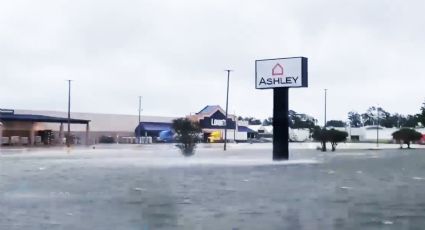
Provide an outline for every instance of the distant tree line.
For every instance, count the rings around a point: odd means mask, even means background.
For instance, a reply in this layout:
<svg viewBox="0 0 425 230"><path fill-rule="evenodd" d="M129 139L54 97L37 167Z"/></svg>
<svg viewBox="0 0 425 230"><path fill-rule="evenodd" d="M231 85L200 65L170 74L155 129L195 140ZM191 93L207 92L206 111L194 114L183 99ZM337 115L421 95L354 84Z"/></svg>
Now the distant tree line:
<svg viewBox="0 0 425 230"><path fill-rule="evenodd" d="M253 117L243 117L239 116L238 119L240 121L247 121L249 125L260 125L262 124L261 120Z"/></svg>
<svg viewBox="0 0 425 230"><path fill-rule="evenodd" d="M304 128L308 129L313 130L317 122L317 120L311 116L306 114L298 113L293 110L289 110L288 113L288 119L289 127L293 129L300 129ZM250 125L265 125L263 126L273 125L273 118L271 117L264 119L261 123L261 120L253 117L245 117L238 116L238 120L248 121L249 126Z"/></svg>
<svg viewBox="0 0 425 230"><path fill-rule="evenodd" d="M408 115L404 115L397 113L391 113L380 107L371 106L363 113L359 113L355 111L350 111L348 114L348 122L340 120L330 120L326 122L326 127L343 127L348 126L355 127L359 127L375 125L379 125L388 128L400 127L414 128L418 126L425 126L425 101L422 105L418 114ZM317 123L317 119L311 116L304 114L295 112L294 110L288 110L288 120L290 128L296 129L307 128L312 132ZM247 121L249 125L273 125L273 117L262 120L252 117L243 117L239 116L237 120L242 120Z"/></svg>
<svg viewBox="0 0 425 230"><path fill-rule="evenodd" d="M388 128L392 128L396 127L398 128L403 127L407 127L414 128L418 126L425 126L425 101L420 109L420 113L411 115L404 115L397 113L392 114L381 107L377 107L373 106L368 108L367 111L361 114L355 111L349 111L348 116L349 123L351 127L358 127L374 125L378 125Z"/></svg>

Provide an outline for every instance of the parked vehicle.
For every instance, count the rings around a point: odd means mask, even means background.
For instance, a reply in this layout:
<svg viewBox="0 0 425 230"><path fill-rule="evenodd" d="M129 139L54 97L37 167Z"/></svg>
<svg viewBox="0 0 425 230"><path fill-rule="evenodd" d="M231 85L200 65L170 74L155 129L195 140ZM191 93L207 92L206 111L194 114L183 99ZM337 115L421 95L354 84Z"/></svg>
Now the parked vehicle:
<svg viewBox="0 0 425 230"><path fill-rule="evenodd" d="M160 132L158 137L157 140L159 142L163 142L167 143L174 142L175 140L175 134L171 131L173 130L165 130Z"/></svg>
<svg viewBox="0 0 425 230"><path fill-rule="evenodd" d="M211 143L218 142L222 141L221 134L221 132L219 131L213 131L209 136L208 138L208 142Z"/></svg>

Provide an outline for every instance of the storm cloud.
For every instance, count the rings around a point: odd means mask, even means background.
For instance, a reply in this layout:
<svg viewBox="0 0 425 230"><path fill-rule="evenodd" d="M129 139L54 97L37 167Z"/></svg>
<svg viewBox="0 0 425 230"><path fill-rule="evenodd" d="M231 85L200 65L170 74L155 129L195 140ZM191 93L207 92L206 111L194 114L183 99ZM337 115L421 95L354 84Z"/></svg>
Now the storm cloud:
<svg viewBox="0 0 425 230"><path fill-rule="evenodd" d="M55 110L66 110L67 96L67 79L73 79L72 111L88 112L137 114L139 95L143 96L143 113L151 115L178 116L196 112L208 104L225 104L226 81L226 69L234 70L231 74L229 112L244 116L269 117L272 112L272 90L256 90L254 80L254 63L255 59L301 56L309 57L309 88L290 90L290 108L323 119L323 88L328 88L328 119L346 119L347 112L351 110L364 111L370 106L378 104L390 112L398 112L403 114L416 113L425 98L424 92L425 78L423 71L425 47L425 20L422 12L425 7L424 1L368 1L364 0L348 1L330 0L302 1L150 1L62 0L40 1L19 0L0 2L0 108Z"/></svg>

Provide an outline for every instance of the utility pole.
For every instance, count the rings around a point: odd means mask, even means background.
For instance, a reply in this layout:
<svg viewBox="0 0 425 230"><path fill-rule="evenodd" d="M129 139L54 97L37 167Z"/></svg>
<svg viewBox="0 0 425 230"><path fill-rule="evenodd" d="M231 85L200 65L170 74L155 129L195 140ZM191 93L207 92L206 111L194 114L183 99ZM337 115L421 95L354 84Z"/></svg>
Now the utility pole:
<svg viewBox="0 0 425 230"><path fill-rule="evenodd" d="M376 145L378 149L379 147L379 118L380 116L379 111L380 109L378 104L377 111L377 127L376 125L377 134Z"/></svg>
<svg viewBox="0 0 425 230"><path fill-rule="evenodd" d="M238 130L238 126L237 122L238 122L236 115L236 111L234 111L235 124L234 137L234 142L237 143L236 140L236 133Z"/></svg>
<svg viewBox="0 0 425 230"><path fill-rule="evenodd" d="M325 97L324 110L324 128L326 128L327 118L327 89L324 89L325 93Z"/></svg>
<svg viewBox="0 0 425 230"><path fill-rule="evenodd" d="M68 128L67 132L66 143L67 147L70 147L70 140L71 142L70 137L71 137L70 132L70 122L71 118L70 117L71 101L71 81L73 80L67 80L68 82L68 119L67 117L68 124Z"/></svg>
<svg viewBox="0 0 425 230"><path fill-rule="evenodd" d="M227 71L227 88L226 105L226 109L225 113L226 118L225 127L225 134L224 147L224 151L226 151L227 137L227 130L228 122L227 124L228 114L228 106L229 90L229 84L230 72L233 70L224 70Z"/></svg>
<svg viewBox="0 0 425 230"><path fill-rule="evenodd" d="M142 112L141 105L141 100L142 96L139 96L139 107L138 112L139 110L138 121L138 135L137 133L138 137L138 143L141 144L141 125L140 127L141 119L141 110Z"/></svg>
<svg viewBox="0 0 425 230"><path fill-rule="evenodd" d="M3 127L2 118L1 116L3 111L0 109L0 150L3 143Z"/></svg>

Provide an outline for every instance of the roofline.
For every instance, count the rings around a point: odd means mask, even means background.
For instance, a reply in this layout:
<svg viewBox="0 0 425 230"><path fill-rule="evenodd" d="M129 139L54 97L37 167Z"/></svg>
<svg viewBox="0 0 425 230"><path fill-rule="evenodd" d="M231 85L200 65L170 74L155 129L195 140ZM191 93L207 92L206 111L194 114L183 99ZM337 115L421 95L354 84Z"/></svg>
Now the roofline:
<svg viewBox="0 0 425 230"><path fill-rule="evenodd" d="M99 115L118 116L133 116L137 117L138 116L137 114L119 113L96 112L91 112L75 111L71 111L71 115ZM18 112L23 111L28 111L46 113L44 112L51 113L67 113L67 111L59 110L48 110L30 109L13 109L13 110ZM179 118L177 117L172 116L154 115L145 114L140 116L143 118L144 117L149 117L168 118Z"/></svg>
<svg viewBox="0 0 425 230"><path fill-rule="evenodd" d="M31 114L1 114L0 117L0 121L14 121L29 122L33 122L54 123L69 123L67 122L74 124L87 124L92 121L90 120L80 119L76 119L70 118L68 121L68 118L50 116ZM36 116L34 117L21 117L23 116Z"/></svg>

